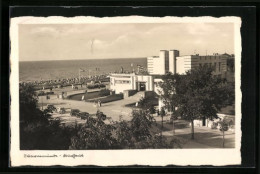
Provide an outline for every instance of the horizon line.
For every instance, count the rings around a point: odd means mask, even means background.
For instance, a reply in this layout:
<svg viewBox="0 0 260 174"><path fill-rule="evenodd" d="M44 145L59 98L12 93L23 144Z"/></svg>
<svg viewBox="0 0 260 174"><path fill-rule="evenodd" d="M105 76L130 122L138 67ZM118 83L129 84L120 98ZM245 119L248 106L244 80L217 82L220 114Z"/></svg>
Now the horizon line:
<svg viewBox="0 0 260 174"><path fill-rule="evenodd" d="M19 62L33 62L40 61L38 62L43 61L64 61L79 60L100 60L109 59L107 60L116 59L134 59L147 58L145 57L126 57L120 58L116 57L118 58L97 58L83 59L62 59L48 60L19 60Z"/></svg>

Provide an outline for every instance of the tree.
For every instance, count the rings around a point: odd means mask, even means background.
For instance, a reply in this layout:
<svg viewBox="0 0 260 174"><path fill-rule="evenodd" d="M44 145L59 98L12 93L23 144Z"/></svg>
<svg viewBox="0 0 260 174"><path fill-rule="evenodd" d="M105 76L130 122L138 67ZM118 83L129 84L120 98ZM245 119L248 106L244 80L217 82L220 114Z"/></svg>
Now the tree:
<svg viewBox="0 0 260 174"><path fill-rule="evenodd" d="M117 143L116 139L113 135L113 132L115 129L114 125L106 124L104 122L106 119L106 115L105 115L101 112L98 110L95 117L87 117L86 123L84 126L80 127L79 131L71 138L71 144L70 149L82 150L85 149L112 149L117 148Z"/></svg>
<svg viewBox="0 0 260 174"><path fill-rule="evenodd" d="M174 121L177 117L177 111L176 113L175 108L179 103L179 98L177 93L176 95L176 91L177 85L181 85L179 83L181 76L178 74L173 74L169 72L166 75L162 76L162 80L164 80L158 84L160 88L160 90L158 91L162 100L166 109L167 107L171 112L171 118L173 126L173 135L175 134L175 130Z"/></svg>
<svg viewBox="0 0 260 174"><path fill-rule="evenodd" d="M154 114L155 113L155 109L154 107L157 103L158 99L157 98L157 94L155 93L151 93L153 94L145 97L143 97L141 98L138 103L140 108L144 109L145 110L149 110L150 114Z"/></svg>
<svg viewBox="0 0 260 174"><path fill-rule="evenodd" d="M178 112L183 119L190 121L191 125L191 139L194 139L194 119L203 119L208 118L212 119L217 117L217 113L221 108L230 104L234 101L234 95L233 90L226 81L225 79L221 79L220 77L212 75L212 68L204 66L187 71L185 75L179 75L177 74L173 76L168 84L167 82L167 88L163 86L163 90L170 94L174 88L174 94L164 98L171 102L178 108ZM175 83L170 83L172 81Z"/></svg>
<svg viewBox="0 0 260 174"><path fill-rule="evenodd" d="M164 107L162 107L160 112L161 118L162 119L161 122L161 135L162 137L163 127L163 118L166 114Z"/></svg>
<svg viewBox="0 0 260 174"><path fill-rule="evenodd" d="M120 148L134 148L135 146L135 139L133 137L133 132L131 130L130 124L124 120L120 120L119 122L116 122L116 137L117 141L120 146Z"/></svg>
<svg viewBox="0 0 260 174"><path fill-rule="evenodd" d="M54 150L63 150L68 149L70 142L70 137L73 133L74 127L61 127L60 120L51 118L51 112L53 112L54 108L50 107L42 111L37 108L38 98L32 85L25 84L24 85L20 85L19 89L20 113L20 150L33 150L37 149L41 150L45 150L49 149Z"/></svg>
<svg viewBox="0 0 260 174"><path fill-rule="evenodd" d="M150 129L154 120L154 119L147 110L133 110L132 115L132 119L130 122L130 124L131 130L133 134L133 138L137 140L135 141L139 141L151 137L151 134Z"/></svg>

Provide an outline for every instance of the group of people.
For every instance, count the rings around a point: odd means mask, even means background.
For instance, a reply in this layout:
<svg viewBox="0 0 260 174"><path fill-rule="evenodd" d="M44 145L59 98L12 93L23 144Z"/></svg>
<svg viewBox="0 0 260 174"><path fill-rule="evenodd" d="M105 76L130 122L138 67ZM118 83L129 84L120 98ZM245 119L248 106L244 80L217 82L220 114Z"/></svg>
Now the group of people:
<svg viewBox="0 0 260 174"><path fill-rule="evenodd" d="M75 78L66 78L54 80L42 80L38 81L24 82L20 82L20 85L30 84L37 87L37 86L41 87L42 86L52 86L52 87L57 85L68 86L74 84L79 84L77 83L84 84L85 84L94 80L101 80L106 79L108 74L103 74L105 75L99 75L87 77Z"/></svg>
<svg viewBox="0 0 260 174"><path fill-rule="evenodd" d="M97 107L101 107L102 103L101 100L96 101L98 102L95 101L95 106Z"/></svg>

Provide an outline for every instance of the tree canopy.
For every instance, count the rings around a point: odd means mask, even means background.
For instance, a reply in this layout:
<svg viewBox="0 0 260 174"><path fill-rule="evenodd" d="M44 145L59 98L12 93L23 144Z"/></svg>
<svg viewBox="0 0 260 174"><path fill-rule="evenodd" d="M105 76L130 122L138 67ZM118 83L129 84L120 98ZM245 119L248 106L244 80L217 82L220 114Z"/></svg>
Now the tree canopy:
<svg viewBox="0 0 260 174"><path fill-rule="evenodd" d="M212 119L217 117L217 113L223 107L232 104L234 101L234 85L229 83L224 79L218 76L213 75L213 71L211 67L203 66L187 71L185 75L173 74L168 74L163 77L163 81L160 85L161 89L161 97L166 105L172 105L178 108L178 112L183 119L190 121L193 128L193 120L198 119L208 118ZM194 130L192 127L192 138L194 135Z"/></svg>

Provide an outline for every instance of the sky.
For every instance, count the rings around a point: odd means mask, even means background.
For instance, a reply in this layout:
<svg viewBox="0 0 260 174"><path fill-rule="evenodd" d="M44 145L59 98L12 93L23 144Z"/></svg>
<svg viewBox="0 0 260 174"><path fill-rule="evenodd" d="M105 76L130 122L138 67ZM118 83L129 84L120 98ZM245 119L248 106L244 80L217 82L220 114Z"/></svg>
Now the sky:
<svg viewBox="0 0 260 174"><path fill-rule="evenodd" d="M104 24L91 24L19 24L19 57L20 61L60 60L89 59L127 58L136 58L152 56L159 56L159 50L175 49L179 50L181 55L201 54L201 55L217 53L225 53L234 54L234 24L230 23L144 23Z"/></svg>

